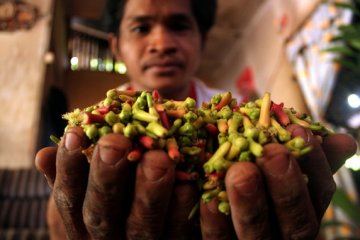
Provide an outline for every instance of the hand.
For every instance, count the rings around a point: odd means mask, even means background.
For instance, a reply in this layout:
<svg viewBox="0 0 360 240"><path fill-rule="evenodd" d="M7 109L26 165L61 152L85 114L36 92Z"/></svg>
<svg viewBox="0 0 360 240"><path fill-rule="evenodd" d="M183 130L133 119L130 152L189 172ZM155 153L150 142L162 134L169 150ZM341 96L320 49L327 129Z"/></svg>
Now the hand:
<svg viewBox="0 0 360 240"><path fill-rule="evenodd" d="M95 153L91 168L79 174L79 170L86 169L88 165L79 150L81 145L86 145L82 131L76 129L69 132L79 136L76 150L66 152L63 141L59 146L56 169L55 164L56 148L47 148L39 152L36 159L38 169L46 174L50 185L54 187L54 195L64 222L70 239L78 239L101 238L100 234L106 238L119 239L124 235L129 239L139 238L156 239L161 235L168 239L188 239L192 236L196 238L187 219L188 213L199 197L196 194L193 186L186 184L172 186L174 165L163 152L148 153L137 167L137 172L133 203L129 193L125 199L118 189L132 183L135 175L133 167L125 158L125 150L130 148L127 140L119 135L109 135L98 142L100 146L119 150L123 152L119 157L112 174ZM218 212L216 203L201 204L201 228L204 239L233 239L236 234L240 238L249 239L258 238L263 239L270 238L277 239L282 235L284 239L295 237L310 239L317 235L320 220L329 203L335 186L331 176L347 157L351 156L356 151L356 145L353 139L343 134L336 134L325 138L322 147L308 131L293 126L289 128L294 135L302 135L315 149L306 159L302 159L299 165L282 145L272 144L265 147L264 157L257 160L257 164L247 163L239 163L230 168L226 178L227 189L232 207L232 219ZM145 176L144 169L152 171L151 167L158 167L166 172L155 186ZM90 194L100 185L116 190L101 192L96 194ZM127 173L130 177L118 181L120 169ZM49 213L53 212L49 225L56 220L56 211L49 209ZM306 185L301 171L308 175L310 182ZM89 174L89 182L87 187L78 187L86 182ZM156 166L156 159L162 159L160 164ZM65 194L70 201L62 201ZM122 211L131 207L130 213ZM120 205L121 200L129 203ZM172 197L165 193L173 192ZM66 137L67 142L74 139ZM117 222L122 222L123 229ZM81 206L85 206L82 214ZM67 191L64 195L62 188ZM77 174L70 174L73 170ZM273 173L280 170L280 174ZM169 206L169 211L164 210ZM94 162L100 163L94 166Z"/></svg>
<svg viewBox="0 0 360 240"><path fill-rule="evenodd" d="M187 220L188 214L199 198L195 186L188 184L174 184L175 163L168 158L166 153L162 151L148 151L137 165L126 160L127 153L131 146L131 142L120 134L109 134L98 140L90 166L80 149L89 146L83 132L80 128L74 128L68 131L58 148L51 147L43 149L36 155L36 165L39 171L43 172L53 190L52 197L49 202L48 215L48 222L52 239L65 239L65 232L68 239L143 239L189 239L194 235L192 223ZM65 231L60 231L62 226Z"/></svg>
<svg viewBox="0 0 360 240"><path fill-rule="evenodd" d="M265 146L263 157L257 159L255 163L244 162L235 164L228 170L225 181L231 208L231 218L218 212L215 201L201 205L201 215L202 233L204 239L233 239L235 234L238 239L315 239L318 233L321 219L330 202L336 187L332 175L343 164L345 160L356 152L356 143L350 136L343 134L335 134L324 138L322 144L307 130L293 124L287 128L294 136L302 136L314 149L305 158L295 159L284 146L277 144L269 144ZM307 177L308 183L304 180L304 173ZM230 220L234 224L229 224Z"/></svg>

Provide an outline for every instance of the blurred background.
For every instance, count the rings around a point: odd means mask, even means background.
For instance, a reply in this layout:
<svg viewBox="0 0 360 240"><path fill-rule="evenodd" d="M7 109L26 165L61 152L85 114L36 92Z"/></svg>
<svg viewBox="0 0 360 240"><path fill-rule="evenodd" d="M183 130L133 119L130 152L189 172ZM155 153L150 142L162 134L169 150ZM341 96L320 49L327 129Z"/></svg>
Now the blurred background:
<svg viewBox="0 0 360 240"><path fill-rule="evenodd" d="M107 36L101 24L103 10L106 0L32 0L24 1L0 0L0 97L2 113L0 117L0 237L3 228L7 235L16 236L17 229L42 229L46 232L45 214L46 198L50 192L43 178L34 170L33 161L37 149L53 144L48 140L51 133L61 137L65 123L61 118L62 114L75 108L88 106L103 98L105 91L127 81L126 67L123 63L114 61L108 49ZM359 82L360 36L358 1L310 0L219 0L217 23L210 33L200 68L197 75L209 85L241 94L250 100L259 97L266 91L271 92L273 101L309 113L315 120L324 122L337 131L349 133L359 141L360 111L360 86ZM339 186L343 185L350 203L356 203L360 180L359 176L360 162L357 153L336 176ZM340 233L328 230L327 236L332 240L337 236L353 236L359 229L347 221L342 211L329 213L341 215L337 224L344 225Z"/></svg>

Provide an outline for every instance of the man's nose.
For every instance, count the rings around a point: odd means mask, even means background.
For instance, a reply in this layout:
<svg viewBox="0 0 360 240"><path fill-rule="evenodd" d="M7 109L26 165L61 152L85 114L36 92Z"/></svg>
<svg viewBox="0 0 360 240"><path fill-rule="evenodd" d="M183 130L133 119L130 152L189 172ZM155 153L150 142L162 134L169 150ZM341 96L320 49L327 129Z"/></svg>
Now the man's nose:
<svg viewBox="0 0 360 240"><path fill-rule="evenodd" d="M176 38L174 33L164 27L156 27L158 28L154 28L151 34L149 44L149 50L151 53L170 54L174 54L178 49Z"/></svg>

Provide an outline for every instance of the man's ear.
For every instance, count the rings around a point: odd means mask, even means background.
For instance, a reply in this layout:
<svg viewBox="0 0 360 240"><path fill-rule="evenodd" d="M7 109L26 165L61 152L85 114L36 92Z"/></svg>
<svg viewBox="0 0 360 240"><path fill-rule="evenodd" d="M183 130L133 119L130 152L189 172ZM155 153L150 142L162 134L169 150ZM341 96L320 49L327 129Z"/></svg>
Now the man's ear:
<svg viewBox="0 0 360 240"><path fill-rule="evenodd" d="M117 36L113 33L109 33L108 36L108 42L111 52L113 56L116 60L120 60L121 58L121 56L118 45L118 40Z"/></svg>

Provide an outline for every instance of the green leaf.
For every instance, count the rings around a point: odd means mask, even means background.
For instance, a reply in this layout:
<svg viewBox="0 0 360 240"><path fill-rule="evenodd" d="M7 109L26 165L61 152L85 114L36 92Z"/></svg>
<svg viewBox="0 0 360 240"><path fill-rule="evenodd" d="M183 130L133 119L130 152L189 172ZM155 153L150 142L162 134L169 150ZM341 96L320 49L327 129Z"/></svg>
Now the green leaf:
<svg viewBox="0 0 360 240"><path fill-rule="evenodd" d="M336 2L334 3L336 7L341 8L353 10L355 9L355 6L353 4L340 2Z"/></svg>
<svg viewBox="0 0 360 240"><path fill-rule="evenodd" d="M357 67L355 63L351 61L343 59L334 59L333 61L339 64L344 67L352 70L353 69L357 69Z"/></svg>
<svg viewBox="0 0 360 240"><path fill-rule="evenodd" d="M325 51L335 53L342 54L348 56L352 56L354 54L352 50L345 46L336 46L334 47L330 47L323 50Z"/></svg>
<svg viewBox="0 0 360 240"><path fill-rule="evenodd" d="M344 190L338 188L335 192L335 193L332 200L335 205L342 209L345 214L356 224L360 225L360 210L356 204L350 200L350 199Z"/></svg>
<svg viewBox="0 0 360 240"><path fill-rule="evenodd" d="M348 9L352 11L354 14L359 15L360 15L360 13L356 7L356 6L353 5L353 4L338 2L336 2L334 3L336 7L344 9Z"/></svg>
<svg viewBox="0 0 360 240"><path fill-rule="evenodd" d="M357 26L351 25L343 25L339 27L340 35L341 36L345 39L344 40L354 39L354 38L356 39L360 37L360 30Z"/></svg>
<svg viewBox="0 0 360 240"><path fill-rule="evenodd" d="M332 36L331 41L331 42L344 41L344 36L342 35L334 35L336 36Z"/></svg>
<svg viewBox="0 0 360 240"><path fill-rule="evenodd" d="M360 39L353 39L355 40L350 40L350 42L349 42L351 46L358 50L360 50Z"/></svg>

